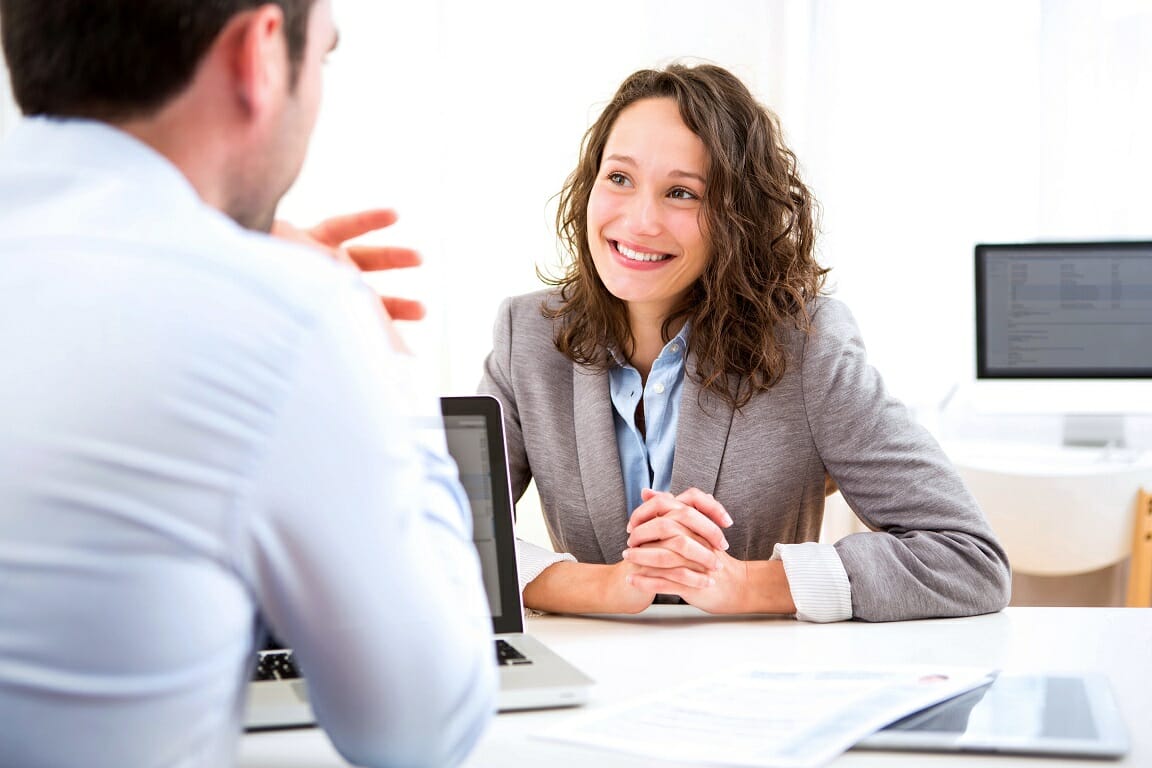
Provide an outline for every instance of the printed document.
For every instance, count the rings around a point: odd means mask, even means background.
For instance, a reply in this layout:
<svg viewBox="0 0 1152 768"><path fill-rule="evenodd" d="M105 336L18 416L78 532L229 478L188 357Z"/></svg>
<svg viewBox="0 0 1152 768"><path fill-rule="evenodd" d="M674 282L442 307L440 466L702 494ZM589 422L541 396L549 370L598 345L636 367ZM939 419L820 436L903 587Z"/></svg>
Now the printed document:
<svg viewBox="0 0 1152 768"><path fill-rule="evenodd" d="M592 710L561 723L538 736L668 760L710 765L754 766L776 768L810 768L827 763L867 735L904 716L992 681L996 671L984 668L931 667L831 668L804 670L757 666L735 669L609 707Z"/></svg>

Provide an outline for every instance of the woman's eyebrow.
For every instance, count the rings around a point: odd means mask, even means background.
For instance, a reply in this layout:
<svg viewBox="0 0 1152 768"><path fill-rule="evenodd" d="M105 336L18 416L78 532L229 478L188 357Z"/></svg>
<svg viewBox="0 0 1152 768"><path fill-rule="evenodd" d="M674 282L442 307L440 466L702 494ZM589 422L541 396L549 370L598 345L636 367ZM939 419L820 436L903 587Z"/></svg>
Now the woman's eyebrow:
<svg viewBox="0 0 1152 768"><path fill-rule="evenodd" d="M604 160L610 160L632 165L636 165L635 160L631 156L616 154L605 156Z"/></svg>
<svg viewBox="0 0 1152 768"><path fill-rule="evenodd" d="M695 172L680 170L674 170L669 173L670 176L684 178L688 178L697 180L702 184L706 184L706 178L703 176Z"/></svg>
<svg viewBox="0 0 1152 768"><path fill-rule="evenodd" d="M706 178L701 174L691 171L677 169L669 172L668 175L672 177L693 179L698 181L702 184L706 184ZM634 166L638 164L631 156L619 154L612 154L604 157L604 161L613 161Z"/></svg>

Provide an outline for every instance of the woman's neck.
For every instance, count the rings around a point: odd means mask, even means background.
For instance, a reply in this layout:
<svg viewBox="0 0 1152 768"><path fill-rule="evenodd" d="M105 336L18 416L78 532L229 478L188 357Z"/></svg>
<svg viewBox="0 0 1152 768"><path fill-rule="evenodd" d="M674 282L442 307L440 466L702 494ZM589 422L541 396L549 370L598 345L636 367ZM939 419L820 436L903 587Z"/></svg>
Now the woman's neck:
<svg viewBox="0 0 1152 768"><path fill-rule="evenodd" d="M641 373L642 383L645 383L655 361L662 351L667 341L663 338L662 331L665 315L661 313L647 313L639 309L629 307L629 320L633 343L633 349L628 361ZM675 335L685 323L683 318L676 320L669 330Z"/></svg>

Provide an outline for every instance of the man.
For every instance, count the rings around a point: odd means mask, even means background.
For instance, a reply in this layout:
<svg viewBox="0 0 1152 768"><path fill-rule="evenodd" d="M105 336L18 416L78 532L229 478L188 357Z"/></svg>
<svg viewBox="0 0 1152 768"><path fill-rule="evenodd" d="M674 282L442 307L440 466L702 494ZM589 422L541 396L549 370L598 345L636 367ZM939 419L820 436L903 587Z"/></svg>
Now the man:
<svg viewBox="0 0 1152 768"><path fill-rule="evenodd" d="M26 116L0 152L0 652L0 764L15 766L219 766L233 763L255 643L266 628L297 650L320 723L346 758L357 764L448 765L464 759L494 710L495 676L490 624L464 496L440 432L418 427L440 417L435 399L406 392L405 361L388 338L387 319L353 267L266 235L278 201L299 172L320 101L322 62L337 40L329 0L0 0L0 27L15 98ZM331 243L386 222L344 220L312 234Z"/></svg>

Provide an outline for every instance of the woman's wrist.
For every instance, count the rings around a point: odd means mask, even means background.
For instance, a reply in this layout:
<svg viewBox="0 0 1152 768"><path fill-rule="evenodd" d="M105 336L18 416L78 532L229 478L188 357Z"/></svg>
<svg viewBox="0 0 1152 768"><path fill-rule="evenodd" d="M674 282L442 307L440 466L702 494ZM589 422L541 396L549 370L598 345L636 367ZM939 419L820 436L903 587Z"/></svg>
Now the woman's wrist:
<svg viewBox="0 0 1152 768"><path fill-rule="evenodd" d="M543 570L535 579L525 586L523 597L525 606L537 610L556 613L637 613L651 604L652 597L626 583L627 572L632 566L625 562L609 565L582 563L566 561L556 563Z"/></svg>
<svg viewBox="0 0 1152 768"><path fill-rule="evenodd" d="M796 610L783 562L778 560L750 561L745 563L747 580L744 591L744 604L740 613L794 614Z"/></svg>

